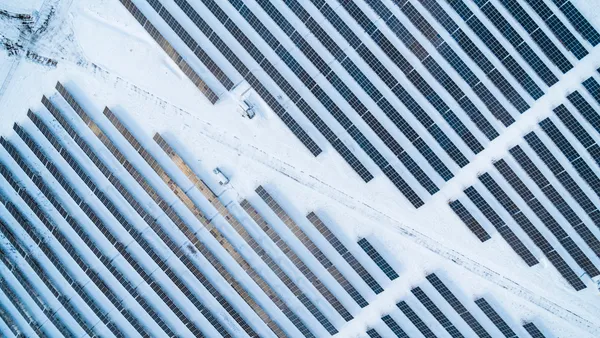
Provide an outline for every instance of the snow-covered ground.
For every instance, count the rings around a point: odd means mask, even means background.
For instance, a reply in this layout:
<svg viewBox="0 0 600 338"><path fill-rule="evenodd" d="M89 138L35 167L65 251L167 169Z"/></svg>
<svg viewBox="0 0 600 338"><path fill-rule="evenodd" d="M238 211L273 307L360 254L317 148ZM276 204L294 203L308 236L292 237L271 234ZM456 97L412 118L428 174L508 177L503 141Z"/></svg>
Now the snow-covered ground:
<svg viewBox="0 0 600 338"><path fill-rule="evenodd" d="M395 303L410 296L410 289L415 286L428 287L424 276L433 272L443 277L469 309L477 309L472 299L482 296L492 299L513 328L520 329L522 321L535 320L556 337L600 337L600 297L595 285L576 293L540 254L541 264L528 268L495 231L488 242L481 244L450 210L447 201L458 196L464 188L476 182L476 175L492 168L492 160L504 157L509 147L522 142L522 136L528 132L572 91L600 65L600 45L596 48L570 72L513 125L509 127L424 206L415 211L382 174L367 184L361 181L333 149L327 149L316 159L307 151L278 118L263 105L259 114L252 120L242 117L235 97L225 97L214 106L198 91L129 14L117 0L28 1L6 0L0 3L0 10L27 14L48 5L57 5L55 15L47 31L31 49L38 54L58 61L57 67L45 66L22 57L8 56L6 50L0 50L0 94L0 135L10 135L13 122L25 122L27 109L43 113L40 97L54 95L55 81L62 81L98 117L106 105L118 115L126 117L148 141L156 131L177 144L178 151L196 161L195 167L207 181L216 180L211 170L218 167L232 180L225 198L261 203L253 189L263 184L294 218L301 221L310 210L326 216L335 226L338 236L352 242L366 236L381 247L400 275L376 300L340 332L339 336L358 336L389 312L400 318ZM573 2L600 28L599 5L593 0L579 0ZM425 312L419 312L422 318L429 318ZM19 38L13 31L9 38Z"/></svg>

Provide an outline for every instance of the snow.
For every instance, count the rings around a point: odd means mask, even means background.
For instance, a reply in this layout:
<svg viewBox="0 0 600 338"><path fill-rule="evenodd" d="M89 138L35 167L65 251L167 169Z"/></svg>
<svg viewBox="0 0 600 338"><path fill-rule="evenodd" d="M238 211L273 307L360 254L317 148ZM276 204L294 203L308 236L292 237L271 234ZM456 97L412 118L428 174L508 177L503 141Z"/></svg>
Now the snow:
<svg viewBox="0 0 600 338"><path fill-rule="evenodd" d="M43 41L32 47L36 52L60 60L55 69L0 52L0 84L7 84L4 92L0 91L0 135L11 135L12 122L23 122L28 108L44 114L39 98L53 95L56 80L63 82L95 117L101 118L103 106L110 107L154 154L161 154L150 137L159 131L215 191L225 191L220 199L225 202L247 199L270 221L290 246L309 258L306 263L325 284L335 290L344 305L353 303L320 265L253 192L258 185L263 185L283 207L321 246L344 274L358 280L355 272L335 252L304 217L308 212L315 211L386 290L375 298L365 283L357 287L373 301L367 309L347 307L358 315L341 329L338 337L355 337L373 326L383 335L386 331L378 318L388 313L410 332L417 331L394 305L409 296L411 287L420 286L462 331L472 333L425 280L425 275L435 271L474 314L478 311L472 299L484 296L518 334L525 335L521 322L533 320L538 327L544 327L555 336L597 337L600 333L598 291L590 284L587 290L575 293L538 251L533 251L543 264L528 268L494 230L490 231L492 239L481 244L448 208L447 201L459 197L463 189L477 182L476 175L493 169L492 160L506 157L510 146L523 143L522 136L530 131L574 90L584 92L579 84L599 67L600 46L590 50L590 55L582 60L511 126L507 128L420 209L414 210L382 174L365 185L329 146L315 159L263 103L255 119L242 118L237 110L239 105L235 95L227 96L215 105L210 104L117 1L76 0L59 14L69 25L51 27L56 45ZM390 283L355 243L359 237L367 237L401 276ZM256 254L244 247L240 238L221 220L216 224L266 278L270 274ZM205 259L198 255L197 264L219 291L226 295L236 293ZM252 291L278 322L295 332L294 328L257 286L250 282ZM40 8L42 1L4 0L0 9L18 13L31 12ZM134 163L170 203L178 200L139 158ZM285 270L299 280L303 278L269 239L264 235L257 241L288 266ZM574 4L600 28L598 4L592 0L575 0ZM218 252L220 260L236 265L210 234L200 231L201 241ZM86 162L85 167L112 199L118 195L106 180ZM209 216L216 212L198 191L190 191L190 197ZM231 180L226 189L219 186L211 170L221 168ZM234 306L248 321L259 320L244 302L235 302ZM427 324L437 322L413 300L409 304ZM127 183L127 187L138 193L143 204L154 205L137 184ZM108 224L117 223L98 202L93 203ZM173 224L158 209L150 211L167 227ZM219 307L207 291L203 289L197 292L202 300ZM144 254L139 259L148 271L158 268ZM144 223L129 209L124 215L139 227ZM242 280L249 280L239 266L231 273ZM261 236L261 230L249 219L252 235ZM269 331L265 325L258 324L253 328L266 335ZM198 229L200 224L188 212L186 219ZM181 304L188 304L178 291L172 293ZM158 242L152 242L161 252L172 254ZM290 292L280 285L282 295L291 300ZM123 230L121 234L123 242L133 241ZM307 283L304 289L311 295L317 292ZM78 148L74 147L77 159L86 158ZM111 157L105 149L99 156L108 161ZM129 178L125 171L117 169L119 178ZM86 218L69 205L76 218ZM178 177L177 181L190 187L188 180ZM355 53L347 53L363 68ZM85 140L94 141L93 135L86 131ZM168 159L162 157L160 163L166 163L175 172ZM180 203L174 206L178 211L187 212ZM9 37L16 38L18 32L8 30ZM177 318L170 314L166 321L178 322ZM109 128L111 123L103 119L101 126ZM80 190L87 197L90 193L86 186ZM117 145L125 150L125 141L121 139ZM499 334L486 322L486 330ZM110 169L122 167L113 161ZM331 310L323 299L325 313ZM143 252L135 244L132 252ZM161 284L170 285L164 275ZM149 231L146 238L157 239ZM577 208L578 216L588 217ZM565 193L557 182L554 187ZM128 157L136 157L130 148ZM12 27L1 20L2 27ZM95 229L93 237L101 238ZM61 160L61 168L69 166Z"/></svg>

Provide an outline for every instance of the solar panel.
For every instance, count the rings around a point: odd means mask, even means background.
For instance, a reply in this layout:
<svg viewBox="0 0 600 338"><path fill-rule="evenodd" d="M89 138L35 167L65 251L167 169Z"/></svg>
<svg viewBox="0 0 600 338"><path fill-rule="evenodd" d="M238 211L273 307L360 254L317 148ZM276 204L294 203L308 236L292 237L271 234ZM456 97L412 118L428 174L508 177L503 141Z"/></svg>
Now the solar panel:
<svg viewBox="0 0 600 338"><path fill-rule="evenodd" d="M600 197L600 179L596 173L588 166L577 151L549 118L544 119L539 124L547 135L551 138L554 143L568 159L579 174L598 196Z"/></svg>
<svg viewBox="0 0 600 338"><path fill-rule="evenodd" d="M386 275L391 281L399 277L397 273L377 251L368 241L366 238L363 238L358 241L359 245L367 254L380 268Z"/></svg>
<svg viewBox="0 0 600 338"><path fill-rule="evenodd" d="M161 265L165 264L164 258L157 254L152 246L145 239L140 238L139 231L132 226L123 216L110 199L106 198L106 196L87 175L84 171L78 168L76 162L71 160L67 162L74 166L74 170L79 174L82 179L125 229L129 231L138 241L142 243L142 247L147 251L149 255ZM210 322L215 323L219 327L215 317L205 308L195 294L191 293L188 287L184 284L176 277L171 277L179 288L187 297L187 304L183 305L179 304L176 306L190 306L193 304L198 311ZM52 162L48 161L42 153L38 151L33 151L47 167L48 166L49 171L55 176L60 183L67 186L65 189L78 204L82 204L81 198L66 181L62 173L56 168ZM191 332L195 332L201 335L201 329L195 325L200 325L193 322L189 319L190 315L179 312L178 317ZM23 129L18 129L17 132L25 141L26 139L34 150L38 146ZM88 207L84 207L83 209L91 219L98 219L97 215ZM53 138L52 134L46 133L44 136ZM66 151L59 151L65 157ZM51 141L50 143L55 145L59 143ZM172 300L168 299L167 304L172 303ZM159 294L164 291L154 290ZM102 224L104 234L106 227ZM149 279L147 283L152 283Z"/></svg>
<svg viewBox="0 0 600 338"><path fill-rule="evenodd" d="M453 338L460 338L465 337L458 330L450 321L442 311L436 306L420 287L413 288L411 291L420 302L444 328Z"/></svg>
<svg viewBox="0 0 600 338"><path fill-rule="evenodd" d="M366 331L367 335L371 338L382 338L382 336L373 328L370 329Z"/></svg>
<svg viewBox="0 0 600 338"><path fill-rule="evenodd" d="M280 294L275 292L271 284L267 283L261 275L256 271L256 267L249 264L246 258L241 255L238 250L214 225L210 224L203 213L197 207L185 192L173 180L154 156L147 151L121 121L118 117L106 107L103 114L110 120L113 125L138 153L172 191L197 219L211 234L240 266L244 267L244 269L252 279L294 325L304 335L310 337L314 337L313 332L307 327L307 323L300 319L281 298ZM149 194L159 196L154 189L149 188ZM182 222L181 218L178 216L172 220ZM160 197L155 200L164 202Z"/></svg>
<svg viewBox="0 0 600 338"><path fill-rule="evenodd" d="M530 266L536 265L539 261L535 257L530 251L505 223L489 204L484 199L475 188L469 187L464 192L469 198L492 224L506 241L521 258Z"/></svg>
<svg viewBox="0 0 600 338"><path fill-rule="evenodd" d="M479 337L492 338L489 334L481 325L464 306L447 287L435 274L430 274L425 277L440 294L450 305L463 319Z"/></svg>
<svg viewBox="0 0 600 338"><path fill-rule="evenodd" d="M151 188L143 176L137 171L91 119L62 85L57 84L57 88L74 110L88 123L90 128L115 157L128 171L135 180L144 188L151 192ZM147 212L117 178L108 171L103 171L104 174L115 187L140 215L143 219L148 220L149 224L164 242L175 252L179 252L182 261L188 258L182 255L187 251L180 249L162 229L157 222L151 220ZM266 314L263 310L249 295L211 253L201 251L212 264L231 285L234 289L255 311L274 332L283 332ZM240 326L252 334L253 331L239 314L216 290L197 269L194 265L186 264L189 269L216 299L218 299ZM167 205L159 201L159 205L163 208L170 217L177 214ZM186 235L191 235L186 226L180 219L175 222ZM150 285L155 285L143 270L138 269L138 271ZM125 227L135 237L139 237L134 227L129 226ZM99 219L88 207L83 210L92 213L87 215L92 219ZM176 275L169 276L180 285L182 283ZM125 257L131 257L127 252L120 250L121 254ZM133 265L137 266L137 262L133 259L126 259ZM79 145L83 144L82 138L72 136L76 140L80 140ZM157 194L150 193L150 197L159 198ZM125 220L121 215L116 214L117 219ZM198 249L197 239L192 242ZM179 312L180 319L184 315ZM108 229L102 232L107 234ZM200 246L199 250L206 249ZM97 165L101 161L95 161ZM87 152L88 156L93 153ZM115 207L109 210L116 210ZM169 299L168 303L173 303Z"/></svg>
<svg viewBox="0 0 600 338"><path fill-rule="evenodd" d="M587 102L579 92L575 91L567 96L568 100L576 107L579 112L598 133L600 133L600 116L596 110ZM599 95L594 93L591 95Z"/></svg>
<svg viewBox="0 0 600 338"><path fill-rule="evenodd" d="M243 200L240 205L243 207L246 212L263 230L271 239L292 262L324 297L338 312L346 321L352 320L353 316L349 312L339 301L316 276L300 258L293 249L289 247L258 212L247 200Z"/></svg>
<svg viewBox="0 0 600 338"><path fill-rule="evenodd" d="M419 330L426 338L435 338L437 337L425 323L421 319L410 307L404 300L396 304L397 306L404 314Z"/></svg>
<svg viewBox="0 0 600 338"><path fill-rule="evenodd" d="M491 238L487 232L481 225L463 205L459 200L450 201L449 205L454 212L482 243Z"/></svg>
<svg viewBox="0 0 600 338"><path fill-rule="evenodd" d="M484 313L494 324L506 338L517 338L518 336L502 318L483 297L475 300L475 302L478 306Z"/></svg>
<svg viewBox="0 0 600 338"><path fill-rule="evenodd" d="M562 1L561 5L557 0L553 0L557 5L559 9L566 17L573 26L592 46L596 46L600 41L600 34L589 22L572 3L571 1Z"/></svg>
<svg viewBox="0 0 600 338"><path fill-rule="evenodd" d="M581 267L591 276L595 276L600 274L600 272L589 259L571 239L561 226L526 186L517 175L504 160L499 160L493 164L506 180L517 192L543 223L558 240L577 263Z"/></svg>
<svg viewBox="0 0 600 338"><path fill-rule="evenodd" d="M577 215L561 195L548 181L537 167L518 145L508 150L515 159L516 159L519 164L540 188L546 196L573 227L576 231L588 245L596 255L600 255L600 242Z"/></svg>
<svg viewBox="0 0 600 338"><path fill-rule="evenodd" d="M402 338L409 338L409 337L400 326L391 316L387 315L386 315L381 318L385 324L389 327L396 336Z"/></svg>
<svg viewBox="0 0 600 338"><path fill-rule="evenodd" d="M341 286L346 290L359 306L365 307L369 304L354 287L329 260L317 246L303 231L295 222L272 197L262 186L258 186L255 191L261 198L281 220L315 257L320 262L322 266L326 268Z"/></svg>
<svg viewBox="0 0 600 338"><path fill-rule="evenodd" d="M146 18L131 0L120 0L123 5L159 45L188 77L194 84L209 100L213 104L217 102L219 98L217 94L209 87L174 48ZM196 53L196 55L221 82L228 91L233 87L233 83L203 50L167 12L163 10L162 13L168 17L163 16L166 22L175 26L171 26L176 33L178 32L183 41L187 43L189 48ZM180 34L185 34L185 38Z"/></svg>
<svg viewBox="0 0 600 338"><path fill-rule="evenodd" d="M526 0L529 4L543 20L558 39L569 50L580 60L588 54L587 50L585 48L562 22L557 16L553 14L549 7L541 0Z"/></svg>
<svg viewBox="0 0 600 338"><path fill-rule="evenodd" d="M582 83L583 85L591 96L599 103L600 103L600 85L596 80L595 78L591 77L587 79Z"/></svg>
<svg viewBox="0 0 600 338"><path fill-rule="evenodd" d="M346 247L314 212L307 214L307 218L321 234L349 264L371 289L377 294L383 292L383 288L379 284Z"/></svg>
<svg viewBox="0 0 600 338"><path fill-rule="evenodd" d="M536 326L533 322L531 322L523 325L523 326L526 330L531 336L533 338L546 338L546 337Z"/></svg>

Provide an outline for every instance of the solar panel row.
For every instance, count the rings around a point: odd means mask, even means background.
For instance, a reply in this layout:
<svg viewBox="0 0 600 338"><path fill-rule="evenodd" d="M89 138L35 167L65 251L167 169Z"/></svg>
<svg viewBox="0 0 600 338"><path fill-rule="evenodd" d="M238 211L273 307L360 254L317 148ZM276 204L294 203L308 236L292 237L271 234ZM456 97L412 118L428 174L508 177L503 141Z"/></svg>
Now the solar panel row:
<svg viewBox="0 0 600 338"><path fill-rule="evenodd" d="M473 216L464 206L459 200L456 200L449 202L449 205L454 212L482 243L491 238L489 234Z"/></svg>
<svg viewBox="0 0 600 338"><path fill-rule="evenodd" d="M370 243L366 238L362 238L357 242L359 245L375 263L386 275L391 281L399 277L397 273L381 255Z"/></svg>
<svg viewBox="0 0 600 338"><path fill-rule="evenodd" d="M420 302L444 328L453 338L460 338L464 337L462 334L446 316L435 304L420 287L416 287L411 290L412 293Z"/></svg>
<svg viewBox="0 0 600 338"><path fill-rule="evenodd" d="M156 288L155 292L160 295L166 292L168 296L164 300L166 305L173 309L178 318L193 334L203 335L201 329L202 323L194 323L193 316L202 316L201 311L206 316L212 317L200 302L196 296L192 294L188 286L182 283L178 276L172 274L171 278L174 284L164 286L160 289ZM126 220L110 199L103 194L86 173L81 179L95 194L122 226L140 244L140 248L146 252L150 261L155 261L168 275L171 267L166 266L165 258L156 251L154 242L149 242L135 226ZM18 132L34 150L41 162L48 166L49 171L54 175L56 179L71 196L76 203L81 206L83 211L87 213L89 218L98 222L99 216L84 202L79 194L75 192L71 185L54 163L48 160L28 133L19 127ZM131 244L125 247L122 239L113 241L116 249L123 248L120 252L132 266L135 260L130 253L124 254L125 250L130 248ZM155 275L149 276L141 267L138 272L151 287L157 281ZM184 304L174 304L173 297L175 290L180 290L185 296ZM105 235L110 232L114 240L115 236L107 227L105 223L99 222L102 231ZM75 171L81 176L83 172L79 170ZM198 311L191 311L194 307ZM69 164L75 163L73 160ZM175 326L170 327L175 330Z"/></svg>
<svg viewBox="0 0 600 338"><path fill-rule="evenodd" d="M256 266L250 264L247 258L230 242L214 224L209 224L209 221L203 213L197 208L193 202L181 188L167 173L164 168L139 142L135 137L109 109L105 107L104 114L121 134L174 193L179 199L192 213L197 219L214 237L222 246L248 274L270 299L277 306L302 334L308 337L314 337L314 332L307 326L309 324L304 317L299 317L287 304L281 297L283 292L277 289L273 289L273 280L265 281L264 277L259 274Z"/></svg>
<svg viewBox="0 0 600 338"><path fill-rule="evenodd" d="M521 56L531 67L544 82L549 87L558 82L558 79L550 69L533 50L529 45L496 8L492 2L485 0L481 1L475 1L478 6L488 19L511 45L514 47ZM464 5L464 3L456 1L449 1L458 12L460 10L456 7Z"/></svg>
<svg viewBox="0 0 600 338"><path fill-rule="evenodd" d="M517 254L530 266L538 264L539 262L527 247L523 243L506 223L502 219L480 194L474 187L468 187L464 192L486 218L497 230L500 234Z"/></svg>
<svg viewBox="0 0 600 338"><path fill-rule="evenodd" d="M478 306L484 313L494 324L506 338L519 338L516 334L504 320L484 298L480 298L475 300L475 302Z"/></svg>
<svg viewBox="0 0 600 338"><path fill-rule="evenodd" d="M550 138L557 147L566 157L581 177L591 188L596 194L596 195L600 197L600 179L596 173L595 170L590 167L581 156L577 150L573 147L569 141L549 118L546 118L539 123L542 129Z"/></svg>
<svg viewBox="0 0 600 338"><path fill-rule="evenodd" d="M560 42L580 60L588 54L587 50L585 48L562 22L542 0L526 0L527 2L547 25Z"/></svg>
<svg viewBox="0 0 600 338"><path fill-rule="evenodd" d="M568 72L573 66L571 62L566 58L560 50L545 33L535 22L531 17L516 0L499 0L502 4L514 18L531 37L550 60L564 73Z"/></svg>
<svg viewBox="0 0 600 338"><path fill-rule="evenodd" d="M296 121L264 86L250 71L241 61L236 55L223 41L217 34L213 34L212 30L198 15L189 17L234 67L238 72L255 90L271 108L275 113L309 150L315 157L323 151L317 144L302 128ZM143 15L130 0L123 0L122 2L129 11L137 18ZM334 144L333 146L341 149L342 156L346 156L345 159L353 163L358 160L351 158L352 155L343 144ZM142 20L144 27L153 27L148 20ZM185 12L187 8L191 9L188 3L187 7L182 8ZM191 15L187 11L186 14Z"/></svg>
<svg viewBox="0 0 600 338"><path fill-rule="evenodd" d="M600 226L600 211L570 175L558 161L556 158L548 148L534 132L531 132L524 136L525 139L530 146L551 171L561 184L568 192L571 196L581 207L593 221L596 226Z"/></svg>
<svg viewBox="0 0 600 338"><path fill-rule="evenodd" d="M492 82L517 109L521 114L530 107L525 100L492 63L477 45L454 21L444 10L440 5L432 1L420 0L421 3L448 32L463 50L479 67ZM508 53L483 24L466 6L460 6L456 1L454 6L459 5L461 10L460 14L470 28L475 31L482 40L490 49L521 85L525 89L526 89L535 100L543 95L540 89L522 69L518 63L512 59L507 59Z"/></svg>
<svg viewBox="0 0 600 338"><path fill-rule="evenodd" d="M283 48L278 40L264 25L247 6L231 0L232 4L243 17L286 64L334 117L365 150L370 149L366 153L381 167L386 167L388 163L344 113L287 50ZM439 190L421 169L379 121L374 118L367 118L373 116L361 101L333 71L308 43L304 38L295 33L288 34L296 45L330 83L345 99L359 116L367 116L363 120L375 131L383 142L397 157L418 181L422 185L432 194ZM334 54L337 49L340 53L338 60L369 96L382 107L382 101L387 106L391 106L375 86L341 50L334 41L320 39L327 49ZM453 175L443 163L425 143L417 143L423 146L419 151L424 155L431 165L445 180L449 180ZM302 12L308 16L306 25L317 38L328 37L319 25L299 5L290 7L300 17ZM209 8L218 14L221 10L212 1L207 0ZM398 112L392 107L391 116L399 116Z"/></svg>
<svg viewBox="0 0 600 338"><path fill-rule="evenodd" d="M542 191L550 201L572 226L575 230L592 250L596 255L600 255L600 242L588 228L577 214L573 210L566 201L531 160L525 153L520 146L516 146L508 150L517 161L520 166L524 169L527 174Z"/></svg>
<svg viewBox="0 0 600 338"><path fill-rule="evenodd" d="M352 320L353 317L350 313L328 289L323 282L319 281L313 272L309 268L288 245L281 238L251 204L247 200L243 200L240 204L246 212L263 230L269 237L303 274L338 312L346 321Z"/></svg>
<svg viewBox="0 0 600 338"><path fill-rule="evenodd" d="M396 304L397 306L402 312L417 328L426 338L435 338L437 337L425 323L411 308L404 300Z"/></svg>
<svg viewBox="0 0 600 338"><path fill-rule="evenodd" d="M158 44L201 92L208 98L210 102L214 104L218 101L219 97L200 77L197 73L184 59L175 49L150 22L131 0L120 0L124 6ZM233 83L231 81L210 58L195 41L188 36L185 42L189 43L189 46L195 54L215 75L228 90L232 88ZM175 21L171 20L172 24L177 24ZM181 33L186 33L182 29Z"/></svg>
<svg viewBox="0 0 600 338"><path fill-rule="evenodd" d="M526 330L531 336L533 338L545 338L545 336L537 327L533 322L530 322L523 325L523 326Z"/></svg>
<svg viewBox="0 0 600 338"><path fill-rule="evenodd" d="M425 111L397 80L387 68L352 31L342 18L327 4L316 1L312 2L330 23L387 86L411 113L429 132L438 143L459 166L468 165L468 160L447 136L443 133L437 132L439 128ZM453 113L446 111L450 110L439 97L400 53L392 43L378 30L373 30L370 35L383 51L400 69L413 84L447 121L450 127L454 129L475 153L483 149L471 133L461 132L461 124L453 123L456 119ZM419 140L419 136L397 111L388 102L385 97L381 97L377 103L383 111L414 145ZM351 75L361 80L365 77L335 42L327 34L315 34L334 56L339 54L338 60L352 71ZM259 2L265 11L285 30L281 25L284 19L271 3L266 0L260 0ZM310 19L310 15L299 6L290 4L297 16ZM309 28L322 31L322 27L312 24ZM436 63L433 67L445 74ZM379 6L378 9L390 11L383 6ZM340 49L340 53L334 52L332 48ZM447 174L442 174L443 179L448 179ZM353 11L352 15L361 15L357 12ZM458 98L465 97L463 92ZM447 79L453 83L451 79Z"/></svg>
<svg viewBox="0 0 600 338"><path fill-rule="evenodd" d="M356 289L325 255L319 248L296 223L283 209L262 186L258 186L255 191L261 198L272 210L313 255L320 262L323 267L327 269L330 273L338 282L350 295L360 307L364 307L368 305L368 303Z"/></svg>
<svg viewBox="0 0 600 338"><path fill-rule="evenodd" d="M34 226L31 222L15 204L2 196L0 201L16 221L19 225L20 232L24 230L28 236L27 239L20 237L21 245L25 246L30 245L32 241L36 247L37 253L45 256L48 261L54 266L56 270L63 278L63 282L70 284L73 289L79 293L81 297L87 304L97 317L101 321L116 335L122 334L123 328L129 326L123 323L124 318L113 313L109 316L110 310L105 304L106 299L99 295L98 289L81 280L81 274L83 271L77 269L71 264L64 264L58 255L70 257L61 252L58 253L51 249L49 244L40 236L48 236L45 234L39 234ZM119 327L109 325L112 321L116 321L119 325ZM67 258L70 263L74 261Z"/></svg>
<svg viewBox="0 0 600 338"><path fill-rule="evenodd" d="M258 50L256 46L214 1L207 0L203 2L245 49L279 85L294 102L301 111L315 119L320 120L309 105L283 77L277 69ZM416 208L424 202L387 161L382 158L380 153L370 143L367 139L358 134L358 129L342 125L363 149L411 202ZM407 153L394 146L391 147L399 150L398 158L413 175L418 182L431 194L436 193L439 189L435 184ZM336 105L332 102L318 85L308 85L315 96L329 111L339 111ZM328 130L324 135L333 140L340 140ZM373 176L369 174L362 177L368 182ZM384 127L375 127L381 132ZM317 127L326 125L314 123ZM186 0L177 0L184 4ZM288 57L283 61L290 61ZM361 169L356 171L360 173Z"/></svg>
<svg viewBox="0 0 600 338"><path fill-rule="evenodd" d="M321 234L355 271L376 294L383 292L383 288L379 284L363 266L327 226L314 212L310 212L307 216L307 218Z"/></svg>
<svg viewBox="0 0 600 338"><path fill-rule="evenodd" d="M367 2L375 12L383 18L389 28L402 42L422 63L430 73L453 97L459 104L467 115L490 140L498 136L498 133L483 114L473 105L471 101L452 79L405 27L398 18L392 14L380 0L369 0ZM430 102L465 141L474 153L478 153L483 149L481 145L444 102L402 55L381 32L373 31L372 38L382 49L398 66L420 91L428 98ZM510 125L514 120L508 112L485 86L476 86L475 92L482 100L492 114L506 125ZM349 14L367 31L370 23L364 14L357 6L347 2L342 2ZM440 53L460 72L466 69L454 52L448 49L446 44L436 45Z"/></svg>
<svg viewBox="0 0 600 338"><path fill-rule="evenodd" d="M488 172L478 177L479 179L491 194L509 214L514 220L540 249L563 276L576 290L584 289L586 286L577 275L567 264L564 260L555 250L548 240L540 232L494 179Z"/></svg>
<svg viewBox="0 0 600 338"><path fill-rule="evenodd" d="M58 228L54 221L51 220L50 215L42 210L38 202L34 200L33 196L24 189L20 189L19 183L15 181L10 173L4 167L0 165L0 172L18 194L27 204L46 228L48 232L43 233L47 236L53 238L53 242L58 242L62 247L73 259L94 283L107 299L115 306L116 310L122 313L136 331L144 337L150 337L150 335L135 316L130 312L135 310L138 316L146 316L146 319L150 319L142 310L139 304L131 302L130 296L124 299L122 295L129 295L121 284L105 269L99 269L91 266L83 259L86 254L88 258L92 253L90 249L86 250L78 249L72 244ZM154 326L153 330L161 330ZM119 296L114 292L119 292Z"/></svg>
<svg viewBox="0 0 600 338"><path fill-rule="evenodd" d="M489 334L473 316L456 297L448 288L436 274L433 273L426 276L426 278L431 284L448 303L463 319L479 337L487 337L492 338Z"/></svg>
<svg viewBox="0 0 600 338"><path fill-rule="evenodd" d="M397 337L402 338L409 338L409 337L396 321L389 315L386 315L381 318L384 323L388 326Z"/></svg>
<svg viewBox="0 0 600 338"><path fill-rule="evenodd" d="M256 335L244 320L240 316L235 309L223 298L197 269L195 259L190 259L185 256L189 250L181 250L188 245L195 246L224 278L231 284L234 289L255 311L278 336L284 334L275 322L272 321L264 311L253 299L249 294L233 277L209 251L204 247L176 214L173 209L169 206L154 192L145 179L127 160L123 155L101 131L96 125L74 100L72 96L61 86L63 95L72 108L88 123L92 131L96 133L99 138L111 152L123 165L137 182L148 192L150 196L157 199L162 209L165 210L167 215L175 219L174 222L179 228L188 238L190 242L179 245L174 243L155 220L150 222L150 226L169 247L174 252L178 253L180 259L186 262L186 266L211 293L221 302L223 306L241 326L251 335ZM132 205L137 212L145 219L152 219L147 212L133 197L132 193L122 188L122 183L117 184L117 178L110 181L117 187L121 187L120 191ZM106 177L111 177L109 173L105 173Z"/></svg>
<svg viewBox="0 0 600 338"><path fill-rule="evenodd" d="M526 186L525 184L503 159L493 163L496 168L506 180L520 196L547 228L557 239L569 254L583 270L591 276L598 276L600 272L566 232L556 220Z"/></svg>

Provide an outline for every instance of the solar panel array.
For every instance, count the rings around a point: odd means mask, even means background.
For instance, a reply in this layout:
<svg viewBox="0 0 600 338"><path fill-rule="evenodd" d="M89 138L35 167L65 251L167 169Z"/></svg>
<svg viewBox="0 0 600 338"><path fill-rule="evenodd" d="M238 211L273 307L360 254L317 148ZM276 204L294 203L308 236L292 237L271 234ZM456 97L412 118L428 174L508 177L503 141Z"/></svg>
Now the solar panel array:
<svg viewBox="0 0 600 338"><path fill-rule="evenodd" d="M589 98L598 84L593 76L582 83L588 93L574 91L567 96L568 102L555 107L552 115L539 122L539 130L531 131L524 136L525 142L509 149L510 156L493 162L496 172L490 172L480 175L479 180L487 192L475 185L463 190L468 198L461 197L449 203L451 207L476 236L482 236L479 227L485 230L490 222L529 266L537 264L538 260L507 224L508 217L514 221L536 246L576 290L584 289L587 285L578 277L584 273L591 277L599 276L600 241L597 229L600 225L600 178L598 173L600 165L599 129L595 126L600 116L593 99ZM495 210L489 205L498 202L503 210ZM461 208L455 206L462 201Z"/></svg>
<svg viewBox="0 0 600 338"><path fill-rule="evenodd" d="M183 0L166 3L156 0L121 0L123 4L168 53L175 53L177 47L183 53L172 56L175 61L186 63L180 55L192 55L209 70L205 75L217 80L225 90L231 90L236 82L246 81L316 157L324 150L324 140L338 152L363 181L368 182L377 174L375 166L393 183L414 207L420 207L492 140L557 82L561 74L571 69L576 61L588 54L588 45L595 46L600 39L600 35L570 1L561 1L550 7L541 0L529 0L525 3L509 0L498 1L504 9L486 0L469 5L462 0L433 1L429 0L398 1L388 4L380 0L340 1L339 7L321 0L304 1L290 0L278 5L269 0L231 0L224 2L205 0L193 3ZM177 40L171 46L148 20ZM476 222L469 220L483 242L489 237ZM512 18L503 17L505 9Z"/></svg>
<svg viewBox="0 0 600 338"><path fill-rule="evenodd" d="M393 266L365 237L354 242L327 226L313 213L304 220L303 231L263 187L257 189L258 196L267 203L257 208L248 201L224 203L160 134L142 143L117 115L106 107L102 114L90 115L64 85L57 83L58 96L41 98L47 113L27 112L31 123L14 126L15 137L1 138L0 177L0 210L0 326L14 334L59 336L108 335L134 337L168 336L281 337L302 335L308 337L335 335L343 324L354 319L353 315L398 275ZM333 244L336 249L319 249L312 240L322 245L322 240ZM280 234L291 225L298 237ZM337 268L331 261L347 261L348 268ZM264 217L264 211L274 212L275 218ZM304 227L314 227L310 238L302 231L311 232ZM362 279L350 284L357 273ZM265 242L265 233L273 245ZM199 199L207 201L212 211Z"/></svg>

